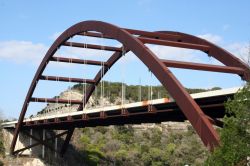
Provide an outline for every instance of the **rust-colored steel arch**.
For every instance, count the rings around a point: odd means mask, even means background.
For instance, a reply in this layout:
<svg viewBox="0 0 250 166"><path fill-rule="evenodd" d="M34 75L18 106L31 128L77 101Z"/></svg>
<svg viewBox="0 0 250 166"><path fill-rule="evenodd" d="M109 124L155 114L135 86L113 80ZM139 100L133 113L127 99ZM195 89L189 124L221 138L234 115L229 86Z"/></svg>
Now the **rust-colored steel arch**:
<svg viewBox="0 0 250 166"><path fill-rule="evenodd" d="M172 34L179 35L180 37L173 40L174 41L188 42L196 44L205 45L209 46L211 48L207 51L204 52L213 57L222 63L227 66L236 67L242 68L244 71L242 74L238 73L242 78L244 80L250 80L249 70L249 66L241 61L240 59L236 57L232 54L224 49L206 40L189 34L179 32L167 31L158 31L161 33L168 34Z"/></svg>
<svg viewBox="0 0 250 166"><path fill-rule="evenodd" d="M70 79L64 78L41 76L49 61L68 62L67 58L52 57L59 47L62 46L85 47L86 45L79 43L71 43L67 42L68 39L76 35L81 35L107 38L116 40L123 44L123 48L107 47L92 45L88 45L88 48L97 49L102 49L110 51L114 51L114 53L97 74L93 80L79 79L72 79L72 81L78 82L85 81L91 84L84 95L86 99L79 104L78 110L82 110L91 95L94 91L97 84L101 81L102 75L102 69L105 73L121 58L123 50L124 52L132 51L152 72L175 100L179 107L191 123L205 145L210 149L212 149L219 144L219 138L217 133L213 127L210 118L206 116L197 104L191 97L169 69L167 67L173 67L200 70L221 72L237 74L243 78L241 79L249 80L250 76L249 67L231 54L219 47L203 39L190 35L182 33L165 31L163 32L151 32L121 28L108 23L97 21L85 21L74 25L61 34L52 45L46 54L39 67L32 82L26 97L14 134L10 151L13 155L18 135L22 128L22 124L29 102L35 101L32 96L38 81L42 79L68 81ZM225 66L208 65L175 61L165 60L160 59L145 45L146 43L161 45L200 50L212 56L224 64ZM69 126L68 132L64 143L61 150L61 154L64 154L74 131L74 128ZM98 65L103 64L95 61L85 61L77 59L70 59L71 63Z"/></svg>

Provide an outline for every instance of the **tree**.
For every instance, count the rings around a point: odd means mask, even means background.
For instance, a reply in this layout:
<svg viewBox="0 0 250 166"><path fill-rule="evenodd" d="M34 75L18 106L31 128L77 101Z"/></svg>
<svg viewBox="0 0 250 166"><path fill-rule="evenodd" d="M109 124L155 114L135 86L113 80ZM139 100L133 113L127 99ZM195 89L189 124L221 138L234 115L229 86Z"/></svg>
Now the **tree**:
<svg viewBox="0 0 250 166"><path fill-rule="evenodd" d="M229 165L245 165L249 162L246 158L250 156L250 84L248 84L235 95L233 100L229 100L226 104L226 111L227 115L223 118L224 124L224 128L220 132L221 142L221 146L212 153L207 160L205 165L216 165L220 166Z"/></svg>

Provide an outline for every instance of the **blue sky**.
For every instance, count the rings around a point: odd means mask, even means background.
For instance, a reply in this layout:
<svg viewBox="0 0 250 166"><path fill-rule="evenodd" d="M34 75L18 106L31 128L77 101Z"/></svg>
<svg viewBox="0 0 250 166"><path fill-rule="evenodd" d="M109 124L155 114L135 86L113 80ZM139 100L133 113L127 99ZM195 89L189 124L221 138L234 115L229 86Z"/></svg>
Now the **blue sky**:
<svg viewBox="0 0 250 166"><path fill-rule="evenodd" d="M207 1L189 0L191 1L179 0L174 1L162 0L132 0L120 1L116 0L102 1L93 0L91 1L49 1L47 0L34 2L30 0L22 1L0 0L0 74L1 78L0 95L0 109L5 117L18 117L20 111L25 97L36 70L44 54L57 36L66 29L75 23L86 20L98 20L108 22L122 27L146 30L150 31L163 30L179 31L199 36L216 43L241 58L247 57L247 49L250 39L250 9L250 1L246 0L237 1L215 0ZM219 86L225 88L239 86L243 84L239 77L225 74L177 70L172 70L180 80L186 87L190 87L209 88L215 86ZM125 73L126 83L131 84L138 84L138 80L143 78L142 84L159 84L155 78L151 78L147 70L134 55L128 54L121 64L117 64L114 68L105 78L106 80L117 81L122 80L121 72L126 69ZM178 50L169 48L162 48L152 46L152 50L161 57L178 60L193 61L216 64L219 63L213 59L210 59L200 53L182 49ZM72 67L51 65L51 71L44 71L51 74L82 76L82 70L94 71L97 69L82 68L82 66ZM61 91L67 88L69 84L41 84L41 88L37 90L34 95L41 97L52 97L56 95ZM65 54L69 54L73 51L65 50L60 50ZM36 112L38 107L34 106L34 110L29 110L31 113ZM85 76L91 78L93 72ZM134 73L136 67L138 74ZM91 42L99 42L95 40Z"/></svg>

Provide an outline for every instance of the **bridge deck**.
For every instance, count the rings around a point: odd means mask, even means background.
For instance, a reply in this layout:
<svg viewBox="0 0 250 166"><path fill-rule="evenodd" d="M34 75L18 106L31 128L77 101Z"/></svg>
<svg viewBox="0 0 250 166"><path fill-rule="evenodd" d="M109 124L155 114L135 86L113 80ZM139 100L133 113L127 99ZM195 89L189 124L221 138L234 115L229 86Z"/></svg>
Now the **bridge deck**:
<svg viewBox="0 0 250 166"><path fill-rule="evenodd" d="M64 129L71 125L75 127L100 126L110 125L115 124L129 124L152 123L157 123L165 121L183 121L187 119L179 109L175 102L170 100L166 98L159 99L139 102L121 105L111 106L80 111L63 113L50 115L46 114L43 116L32 118L26 118L23 123L23 128L41 128L60 129ZM241 88L239 87L235 88L211 91L192 94L191 95L203 110L205 114L213 118L221 118L225 115L224 107L224 103L228 98L232 98L235 93ZM17 121L2 123L3 128L15 128Z"/></svg>

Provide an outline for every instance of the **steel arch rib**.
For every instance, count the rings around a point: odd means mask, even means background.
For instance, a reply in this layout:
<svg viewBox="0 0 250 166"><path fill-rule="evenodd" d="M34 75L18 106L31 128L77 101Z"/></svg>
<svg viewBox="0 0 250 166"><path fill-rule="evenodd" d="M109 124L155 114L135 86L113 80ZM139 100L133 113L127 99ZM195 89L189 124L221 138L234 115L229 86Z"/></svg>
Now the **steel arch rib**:
<svg viewBox="0 0 250 166"><path fill-rule="evenodd" d="M200 44L210 46L210 48L208 52L204 52L209 55L213 57L222 63L227 66L235 67L239 67L245 70L244 74L241 77L245 80L249 81L250 79L250 71L249 66L236 57L226 50L220 47L213 43L199 37L192 35L180 32L168 31L157 31L157 32L165 34L174 34L180 36L182 36L175 41L179 41L186 42L197 44Z"/></svg>
<svg viewBox="0 0 250 166"><path fill-rule="evenodd" d="M36 84L50 59L54 54L59 47L71 37L80 33L88 31L96 31L102 33L111 37L117 40L123 44L127 50L131 50L154 74L171 95L176 101L176 102L193 126L205 145L212 149L219 144L219 138L216 132L207 118L200 108L187 92L184 88L167 67L158 59L156 55L151 51L138 39L125 30L111 24L106 23L97 21L85 21L74 25L68 29L59 36L47 52L34 77L27 95L15 130L14 135L11 146L11 153L13 153L19 132L21 128L28 105L34 91ZM108 61L110 67L121 57L121 53L116 52ZM85 95L88 100L95 88L95 86L91 86ZM100 83L101 77L100 72L95 77L96 84ZM105 74L108 70L108 68L105 68ZM81 105L79 109L82 109Z"/></svg>

